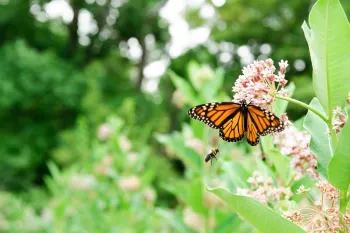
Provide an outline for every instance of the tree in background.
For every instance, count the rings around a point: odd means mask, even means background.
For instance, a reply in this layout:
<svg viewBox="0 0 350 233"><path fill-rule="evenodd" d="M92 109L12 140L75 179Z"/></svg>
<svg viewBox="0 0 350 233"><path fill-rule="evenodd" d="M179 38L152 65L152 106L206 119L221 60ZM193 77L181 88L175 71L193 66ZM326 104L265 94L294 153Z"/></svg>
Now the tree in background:
<svg viewBox="0 0 350 233"><path fill-rule="evenodd" d="M146 64L147 49L144 43L146 35L153 37L157 46L161 46L166 38L166 29L158 26L159 17L157 13L163 2L153 1L71 1L68 6L66 1L15 1L3 1L0 10L0 43L2 54L0 74L2 91L0 95L1 109L1 120L9 123L3 125L0 134L6 143L1 146L1 166L2 187L7 188L22 189L28 187L34 183L42 183L42 176L46 171L46 162L50 157L50 152L57 144L57 134L63 130L73 126L78 115L84 114L84 109L81 102L91 79L95 80L98 90L103 98L99 100L112 105L121 104L127 96L138 95L144 99L140 91L144 68ZM143 56L136 59L131 59L126 52L119 49L121 43L130 39L139 42ZM72 11L71 18L51 18L49 12L49 4L55 3L66 3L68 12ZM91 19L88 31L84 30L83 26L79 27L79 18L86 16ZM131 80L130 76L135 76L136 81ZM131 75L134 71L138 75Z"/></svg>

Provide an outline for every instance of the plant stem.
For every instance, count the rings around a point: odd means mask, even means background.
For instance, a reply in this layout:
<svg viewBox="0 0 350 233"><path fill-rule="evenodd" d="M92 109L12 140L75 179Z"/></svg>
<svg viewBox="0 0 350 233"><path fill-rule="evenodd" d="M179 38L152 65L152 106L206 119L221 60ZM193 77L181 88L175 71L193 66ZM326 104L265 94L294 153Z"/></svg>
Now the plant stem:
<svg viewBox="0 0 350 233"><path fill-rule="evenodd" d="M296 104L307 109L311 111L320 117L324 122L328 123L328 121L327 117L326 117L321 113L309 105L306 104L298 100L292 98L279 96L276 96L276 98L277 98L288 101L292 103Z"/></svg>
<svg viewBox="0 0 350 233"><path fill-rule="evenodd" d="M346 214L346 207L349 200L347 196L347 194L349 186L346 190L340 191L340 204L339 209L341 213L341 217L340 219L342 224L342 219L344 214ZM340 231L340 232L345 233L345 229L344 231Z"/></svg>
<svg viewBox="0 0 350 233"><path fill-rule="evenodd" d="M330 131L331 135L331 147L332 157L334 154L337 146L338 140L335 130L332 129L332 121L331 119L329 123L328 121L328 127Z"/></svg>
<svg viewBox="0 0 350 233"><path fill-rule="evenodd" d="M335 150L337 146L338 140L335 130L332 129L332 118L328 124L329 130L330 128L331 135L332 143L334 150Z"/></svg>
<svg viewBox="0 0 350 233"><path fill-rule="evenodd" d="M213 231L211 229L210 226L210 220L212 217L214 213L213 214L214 209L213 208L209 208L208 213L207 217L206 215L205 224L205 233L209 233Z"/></svg>

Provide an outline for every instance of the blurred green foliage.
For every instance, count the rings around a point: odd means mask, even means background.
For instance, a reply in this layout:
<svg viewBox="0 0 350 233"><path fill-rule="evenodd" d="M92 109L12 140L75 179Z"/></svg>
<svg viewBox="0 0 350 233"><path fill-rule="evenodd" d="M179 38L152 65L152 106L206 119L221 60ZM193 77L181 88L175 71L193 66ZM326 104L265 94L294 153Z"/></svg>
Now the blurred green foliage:
<svg viewBox="0 0 350 233"><path fill-rule="evenodd" d="M272 58L277 62L282 59L289 61L288 80L296 84L295 98L307 103L313 98L310 62L307 45L300 27L314 1L285 1L279 0L261 1L227 0L223 6L217 7L209 0L202 2L215 8L215 17L207 20L200 15L201 9L187 6L183 14L190 28L205 26L211 27L209 40L205 43L185 51L179 57L172 57L169 52L172 26L161 15L161 8L171 1L121 0L83 0L69 1L73 18L68 22L58 18L50 18L44 11L50 0L23 1L19 0L0 1L0 118L3 123L0 132L0 232L243 232L252 232L253 227L232 212L215 196L207 191L205 187L225 187L234 192L240 187L248 187L247 179L255 169L262 170L276 181L279 168L271 168L255 156L260 148L252 148L244 142L232 144L220 142L216 132L197 122L190 121L186 114L188 107L210 101L229 101L232 97L232 87L245 62L239 48L248 48L254 59ZM163 58L169 63L160 79L156 92L145 92L144 87L150 80L145 77L145 66ZM83 36L79 30L79 12L89 11L97 29ZM212 166L204 163L204 157L211 146L220 146L221 153ZM293 105L288 105L288 114L294 121L306 112ZM135 59L130 56L130 41L136 40L142 55ZM219 57L227 51L232 57L229 62L222 62ZM346 14L350 14L350 3L342 1ZM215 44L216 49L210 50L210 43ZM305 67L296 68L296 62Z"/></svg>
<svg viewBox="0 0 350 233"><path fill-rule="evenodd" d="M49 151L55 144L55 136L58 132L74 123L74 118L80 110L80 101L85 88L84 77L82 73L77 71L73 66L61 60L56 54L49 51L41 53L30 47L22 40L18 40L4 45L0 50L2 57L0 64L0 76L1 80L0 93L1 121L5 123L2 127L0 136L2 141L0 148L1 153L0 174L3 186L16 189L21 189L29 187L32 183L39 179L40 175L32 171L44 169L45 165L45 160L49 159ZM79 93L75 90L81 90Z"/></svg>

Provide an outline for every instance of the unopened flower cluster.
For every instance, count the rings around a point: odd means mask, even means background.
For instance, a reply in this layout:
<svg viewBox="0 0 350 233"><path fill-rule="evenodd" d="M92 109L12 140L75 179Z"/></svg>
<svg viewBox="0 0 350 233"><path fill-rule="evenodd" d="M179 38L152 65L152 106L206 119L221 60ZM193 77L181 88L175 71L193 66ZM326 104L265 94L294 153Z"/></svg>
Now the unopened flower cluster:
<svg viewBox="0 0 350 233"><path fill-rule="evenodd" d="M331 233L340 232L338 231L342 230L349 233L350 227L350 217L349 210L344 214L340 213L338 203L339 198L338 194L338 190L331 185L324 181L320 181L314 185L320 193L320 200L313 201L308 193L310 189L306 189L303 185L297 190L297 194L304 194L315 204L312 206L303 208L299 210L290 211L283 213L284 217L294 222L303 228L309 233L314 233L318 232ZM343 223L342 225L339 220L342 215Z"/></svg>
<svg viewBox="0 0 350 233"><path fill-rule="evenodd" d="M340 133L341 132L341 128L343 128L347 120L347 116L343 113L341 108L339 106L335 109L334 109L332 113L333 113L332 129L336 131L336 133Z"/></svg>
<svg viewBox="0 0 350 233"><path fill-rule="evenodd" d="M306 174L314 178L318 178L319 174L317 171L317 161L315 155L311 151L309 147L310 140L311 138L309 134L305 131L298 131L294 126L290 125L282 131L274 136L274 144L278 146L282 154L289 156L293 158L291 164L291 166L295 169L297 173L295 179L299 179Z"/></svg>
<svg viewBox="0 0 350 233"><path fill-rule="evenodd" d="M290 188L278 187L274 187L273 185L273 181L271 177L264 177L260 172L256 171L255 170L252 176L253 177L249 177L248 182L251 186L251 189L243 188L238 188L237 191L237 195L241 195L250 197L255 199L266 205L269 203L273 203L280 200L288 200L292 195Z"/></svg>
<svg viewBox="0 0 350 233"><path fill-rule="evenodd" d="M271 110L271 104L275 101L276 95L284 96L288 96L289 94L287 90L283 88L287 83L287 81L285 78L286 69L288 66L288 62L282 60L279 63L279 71L275 75L276 68L272 59L268 59L264 61L254 61L254 63L247 66L243 68L242 73L237 80L232 90L236 93L234 97L234 102L239 102L246 99L246 102L259 106L266 109Z"/></svg>

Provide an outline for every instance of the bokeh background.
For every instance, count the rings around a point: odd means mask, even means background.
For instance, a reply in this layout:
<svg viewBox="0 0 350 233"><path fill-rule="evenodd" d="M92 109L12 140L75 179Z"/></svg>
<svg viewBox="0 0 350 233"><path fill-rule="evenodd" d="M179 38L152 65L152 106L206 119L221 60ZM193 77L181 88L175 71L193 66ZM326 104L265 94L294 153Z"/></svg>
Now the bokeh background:
<svg viewBox="0 0 350 233"><path fill-rule="evenodd" d="M211 101L229 101L232 97L232 87L243 67L255 60L273 59L276 63L282 59L289 61L287 79L295 84L294 98L308 103L314 95L311 81L312 71L307 45L301 27L315 1L252 0L125 0L0 0L0 147L0 232L252 232L253 228L231 211L205 189L205 183L215 186L223 185L233 190L243 185L253 170L248 169L250 163L256 160L256 150L243 143L221 143L217 133L198 122L191 122L186 113L191 106ZM204 163L204 157L210 148L220 144L224 152L213 167ZM297 120L307 112L294 105L289 105L287 111L290 119ZM345 11L350 17L350 1L341 0Z"/></svg>

